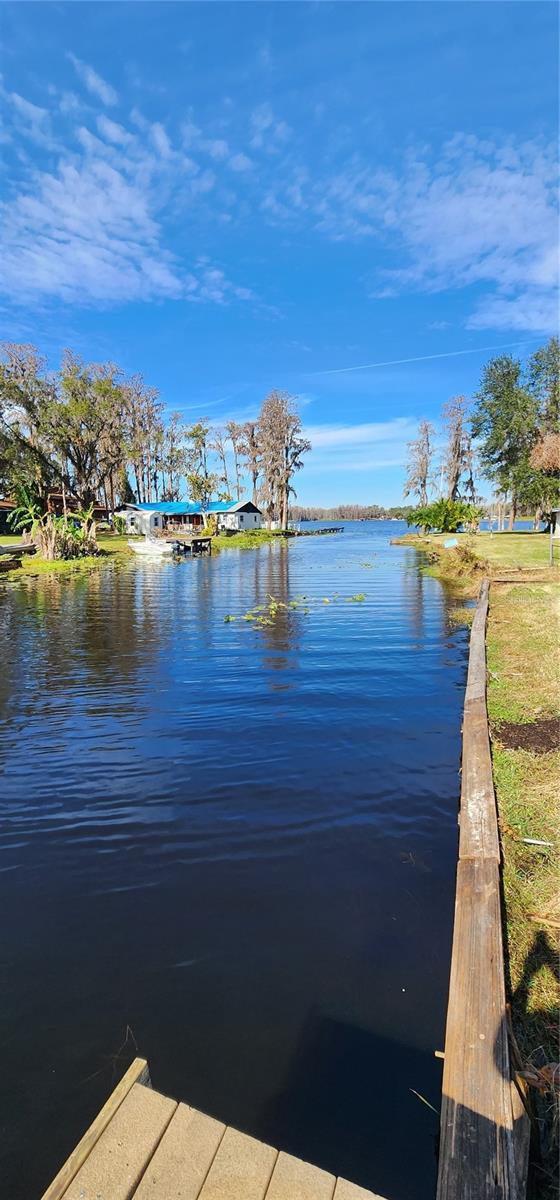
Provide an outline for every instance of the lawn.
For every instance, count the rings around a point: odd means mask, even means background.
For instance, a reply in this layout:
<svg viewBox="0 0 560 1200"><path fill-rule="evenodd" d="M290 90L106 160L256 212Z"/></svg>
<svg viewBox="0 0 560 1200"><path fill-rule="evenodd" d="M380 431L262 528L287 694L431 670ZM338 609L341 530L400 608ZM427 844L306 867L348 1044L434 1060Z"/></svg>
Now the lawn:
<svg viewBox="0 0 560 1200"><path fill-rule="evenodd" d="M528 532L496 533L481 532L476 534L457 533L453 534L405 535L404 541L421 547L432 546L445 552L443 543L451 537L456 538L460 546L467 546L479 557L483 559L492 567L517 568L528 570L535 568L549 568L549 534ZM555 563L560 564L560 542L555 548Z"/></svg>
<svg viewBox="0 0 560 1200"><path fill-rule="evenodd" d="M559 916L557 858L560 841L560 823L557 799L560 786L560 751L552 722L560 713L558 638L560 607L560 589L556 583L494 584L491 590L487 638L488 664L488 709L492 735L493 765L503 852L503 881L507 935L507 961L513 1029L523 1063L539 1081L541 1071L559 1060L558 1023L559 991L557 977ZM554 1173L557 1128L553 1090L531 1091L541 1138L542 1162L536 1164L540 1197L555 1196ZM539 743L542 730L552 731L552 748L545 750ZM515 748L516 742L528 739L535 748ZM534 839L547 845L537 845L522 839Z"/></svg>
<svg viewBox="0 0 560 1200"><path fill-rule="evenodd" d="M111 562L117 562L133 554L127 543L127 536L109 535L98 536L99 555L67 560L46 561L33 554L23 554L20 567L1 574L0 579L11 581L51 574L63 575L84 572ZM1 535L0 545L19 545L20 538Z"/></svg>

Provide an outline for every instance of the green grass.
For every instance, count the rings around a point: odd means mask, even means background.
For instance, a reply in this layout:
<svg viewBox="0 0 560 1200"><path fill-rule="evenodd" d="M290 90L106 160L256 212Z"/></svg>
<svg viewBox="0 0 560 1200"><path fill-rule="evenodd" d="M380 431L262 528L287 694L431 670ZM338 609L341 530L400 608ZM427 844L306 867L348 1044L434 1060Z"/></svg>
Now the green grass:
<svg viewBox="0 0 560 1200"><path fill-rule="evenodd" d="M486 561L492 567L517 568L525 570L549 567L549 535L541 533L493 533L483 532L475 534L460 533L452 535L446 534L408 534L394 541L401 543L415 545L420 549L432 547L446 555L452 555L454 550L445 550L443 544L451 536L457 539L460 547L467 545L476 556ZM555 549L555 560L557 564L560 559L560 546Z"/></svg>
<svg viewBox="0 0 560 1200"><path fill-rule="evenodd" d="M558 637L560 609L558 588L555 583L526 585L497 585L492 590L487 636L487 662L489 674L488 706L491 720L503 720L511 722L525 722L560 714Z"/></svg>
<svg viewBox="0 0 560 1200"><path fill-rule="evenodd" d="M74 575L87 572L105 565L122 561L133 553L127 543L127 537L118 535L102 535L98 537L99 555L67 560L45 560L34 554L22 554L21 567L1 573L0 580L7 580L11 582L44 576ZM11 544L11 539L2 537L0 544Z"/></svg>
<svg viewBox="0 0 560 1200"><path fill-rule="evenodd" d="M220 550L225 549L254 549L260 545L268 543L284 537L283 532L278 530L269 530L265 528L263 529L241 532L228 535L226 534L218 534L213 537L212 546L213 551L216 549Z"/></svg>
<svg viewBox="0 0 560 1200"><path fill-rule="evenodd" d="M501 746L497 722L527 723L560 713L558 681L558 628L560 589L556 583L544 584L495 584L491 590L487 637L489 678L488 685L488 713L493 732L492 757L503 853L503 882L507 937L507 961L513 1030L524 1065L539 1067L558 1061L559 990L557 981L559 904L557 861L560 844L560 819L557 799L560 789L560 751L541 754ZM553 1179L556 1159L557 1123L554 1118L555 1100L551 1092L530 1091L541 1141L542 1161L535 1168L539 1196L552 1200L556 1195ZM544 847L528 845L522 838L540 839L553 845Z"/></svg>

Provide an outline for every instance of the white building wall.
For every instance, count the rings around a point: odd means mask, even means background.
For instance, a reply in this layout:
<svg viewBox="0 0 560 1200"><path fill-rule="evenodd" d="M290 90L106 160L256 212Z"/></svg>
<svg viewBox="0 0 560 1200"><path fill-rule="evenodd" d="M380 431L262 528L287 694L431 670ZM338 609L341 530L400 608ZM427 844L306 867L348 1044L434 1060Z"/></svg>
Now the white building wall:
<svg viewBox="0 0 560 1200"><path fill-rule="evenodd" d="M131 534L140 534L148 535L160 532L162 528L162 514L149 511L137 510L127 510L124 514L127 526L127 532Z"/></svg>
<svg viewBox="0 0 560 1200"><path fill-rule="evenodd" d="M260 513L240 512L220 513L219 522L222 528L238 531L243 531L261 528L262 519Z"/></svg>

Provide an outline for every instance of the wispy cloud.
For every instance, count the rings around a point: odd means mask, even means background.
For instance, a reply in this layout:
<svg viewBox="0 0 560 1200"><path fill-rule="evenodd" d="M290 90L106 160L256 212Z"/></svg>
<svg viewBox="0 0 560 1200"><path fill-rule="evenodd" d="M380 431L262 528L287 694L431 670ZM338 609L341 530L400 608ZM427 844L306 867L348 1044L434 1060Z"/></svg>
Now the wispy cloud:
<svg viewBox="0 0 560 1200"><path fill-rule="evenodd" d="M355 471L373 470L403 465L406 457L406 443L415 435L416 423L411 417L399 417L387 422L368 422L354 425L342 424L306 425L305 435L310 439L313 451L306 466L306 473L321 473L340 470Z"/></svg>
<svg viewBox="0 0 560 1200"><path fill-rule="evenodd" d="M79 77L88 91L102 101L106 106L113 106L117 104L118 100L118 95L115 89L106 81L89 65L81 60L71 52L66 55L74 67Z"/></svg>
<svg viewBox="0 0 560 1200"><path fill-rule="evenodd" d="M554 149L534 140L519 144L481 141L470 135L457 134L435 155L427 148L417 155L406 155L400 169L371 166L355 154L331 173L318 177L299 161L283 172L283 178L265 181L262 209L272 222L313 225L317 232L333 240L360 240L366 246L390 248L402 264L370 275L369 292L371 299L384 299L411 291L430 293L474 286L487 288L487 295L479 302L468 324L477 328L548 330L555 327L554 307L558 282L557 227L557 157ZM264 137L270 114L261 114L258 137ZM367 271L367 248L363 251Z"/></svg>
<svg viewBox="0 0 560 1200"><path fill-rule="evenodd" d="M48 110L31 102L15 92L6 93L0 88L4 98L10 106L18 133L30 139L37 144L49 149L53 144L50 115Z"/></svg>
<svg viewBox="0 0 560 1200"><path fill-rule="evenodd" d="M253 165L252 161L248 156L243 153L238 153L229 158L229 165L235 172L244 172L251 169Z"/></svg>
<svg viewBox="0 0 560 1200"><path fill-rule="evenodd" d="M202 242L193 236L193 256L184 254L189 230L246 229L298 230L318 243L349 241L361 244L362 275L357 282L373 306L399 295L463 290L471 298L464 323L469 329L536 334L555 329L558 274L555 152L538 141L484 141L459 133L441 147L408 151L398 163L372 165L358 150L347 156L347 140L334 138L330 155L318 158L266 99L241 116L225 105L204 120L187 111L182 122L152 121L136 108L119 123L78 96L55 104L53 113L14 92L8 96L14 127L49 150L60 150L59 164L45 173L21 155L23 178L19 198L5 207L8 270L15 295L32 295L32 267L37 254L36 293L80 297L80 277L85 302L173 296L220 303L255 299L250 286L232 281L220 261L200 271L193 264ZM84 87L102 109L117 104L117 91L88 64L68 54ZM347 371L395 365L378 362L337 369ZM173 249L165 243L168 220L175 237ZM73 209L60 198L60 188L69 188ZM68 128L79 114L70 143ZM61 260L55 270L50 254Z"/></svg>

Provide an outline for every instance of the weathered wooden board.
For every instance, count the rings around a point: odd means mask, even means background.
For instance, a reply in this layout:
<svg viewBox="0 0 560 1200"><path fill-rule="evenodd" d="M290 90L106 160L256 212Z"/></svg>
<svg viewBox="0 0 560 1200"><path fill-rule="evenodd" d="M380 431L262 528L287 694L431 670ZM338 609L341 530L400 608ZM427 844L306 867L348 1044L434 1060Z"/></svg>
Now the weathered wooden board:
<svg viewBox="0 0 560 1200"><path fill-rule="evenodd" d="M465 697L465 703L478 699L485 701L486 695L486 661L485 636L489 599L489 582L486 578L482 583L480 594L471 629L467 683Z"/></svg>
<svg viewBox="0 0 560 1200"><path fill-rule="evenodd" d="M459 859L476 857L500 861L500 851L495 794L494 790L486 705L484 700L474 700L465 704L463 728L462 777L461 789Z"/></svg>
<svg viewBox="0 0 560 1200"><path fill-rule="evenodd" d="M333 1200L336 1181L335 1177L317 1167L302 1161L288 1154L281 1152L278 1157L266 1195L266 1200Z"/></svg>
<svg viewBox="0 0 560 1200"><path fill-rule="evenodd" d="M134 1084L64 1194L64 1200L131 1200L147 1164L152 1157L177 1107L177 1103L140 1084Z"/></svg>
<svg viewBox="0 0 560 1200"><path fill-rule="evenodd" d="M144 1058L136 1057L123 1077L78 1144L72 1152L44 1194L41 1200L59 1200L65 1193L70 1183L75 1176L135 1083L139 1083L150 1087L149 1066Z"/></svg>
<svg viewBox="0 0 560 1200"><path fill-rule="evenodd" d="M444 1063L438 1191L439 1200L512 1200L517 1194L513 1147L513 1120L505 1003L498 863L492 860L462 860L458 867L455 919Z"/></svg>
<svg viewBox="0 0 560 1200"><path fill-rule="evenodd" d="M500 892L500 847L486 704L486 626L489 592L488 580L484 582L472 626L464 712L459 854L444 1066L437 1200L517 1200L524 1194L522 1158L526 1151L524 1122L515 1129L506 1011ZM518 1163L514 1153L520 1132ZM516 1120L522 1121L521 1113L515 1112Z"/></svg>

